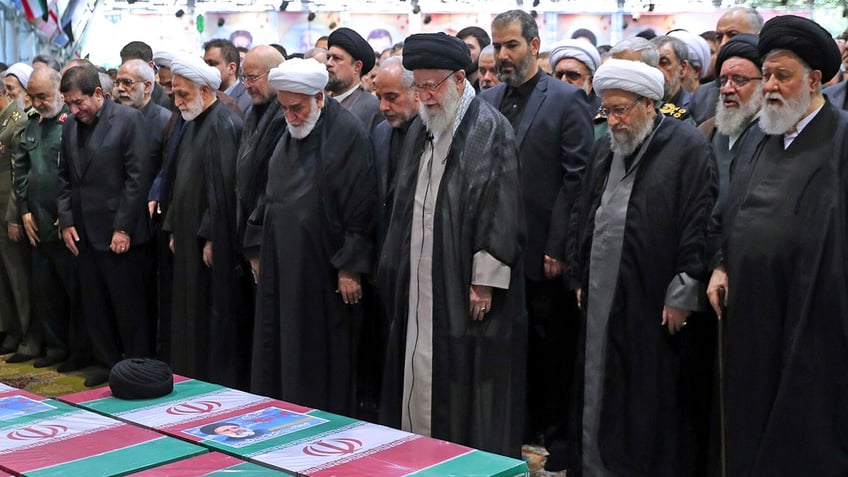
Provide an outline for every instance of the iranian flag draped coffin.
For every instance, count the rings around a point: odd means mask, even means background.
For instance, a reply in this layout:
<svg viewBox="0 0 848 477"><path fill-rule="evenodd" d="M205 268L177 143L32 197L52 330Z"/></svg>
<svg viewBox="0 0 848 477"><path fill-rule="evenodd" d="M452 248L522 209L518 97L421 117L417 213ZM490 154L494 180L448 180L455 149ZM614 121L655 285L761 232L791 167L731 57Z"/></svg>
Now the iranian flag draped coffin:
<svg viewBox="0 0 848 477"><path fill-rule="evenodd" d="M0 469L15 475L39 477L62 476L121 475L207 452L205 448L166 436L151 430L14 388L5 388L0 391Z"/></svg>
<svg viewBox="0 0 848 477"><path fill-rule="evenodd" d="M522 461L325 412L180 376L174 376L174 392L163 398L127 401L112 397L108 387L65 396L61 399L89 410L150 428L295 475L330 477L335 476L421 476L446 477L454 475L508 477L529 475L526 464Z"/></svg>
<svg viewBox="0 0 848 477"><path fill-rule="evenodd" d="M231 456L215 452L211 452L207 454L175 462L136 473L129 474L133 477L219 477L263 477L276 472L265 467Z"/></svg>

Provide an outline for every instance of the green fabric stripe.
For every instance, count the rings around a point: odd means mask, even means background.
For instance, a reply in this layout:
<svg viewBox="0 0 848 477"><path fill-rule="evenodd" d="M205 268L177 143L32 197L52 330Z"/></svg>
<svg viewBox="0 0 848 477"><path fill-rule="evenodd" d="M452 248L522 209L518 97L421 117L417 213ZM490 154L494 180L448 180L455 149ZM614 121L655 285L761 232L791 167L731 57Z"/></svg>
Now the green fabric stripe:
<svg viewBox="0 0 848 477"><path fill-rule="evenodd" d="M447 461L407 475L418 477L449 477L453 476L474 477L524 477L529 476L529 470L525 462L499 455L481 451L473 451Z"/></svg>
<svg viewBox="0 0 848 477"><path fill-rule="evenodd" d="M164 397L152 399L147 399L142 401L117 399L112 397L98 400L81 403L78 405L84 408L104 414L113 416L132 411L136 411L146 407L151 407L160 405L171 402L179 402L203 394L218 391L223 391L228 389L221 386L201 381L192 380L178 383L174 386L174 391Z"/></svg>
<svg viewBox="0 0 848 477"><path fill-rule="evenodd" d="M80 409L58 401L47 399L48 400L40 401L56 408L51 410L0 421L0 429L8 428L30 423L34 421L39 421L48 418L54 418L66 414L78 412L82 412Z"/></svg>
<svg viewBox="0 0 848 477"><path fill-rule="evenodd" d="M228 446L216 441L205 441L198 443L232 455L244 458L250 456L266 453L273 449L281 448L302 442L309 442L326 434L338 433L340 429L355 423L362 422L351 418L317 410L313 410L306 414L330 421L319 425L303 429L287 435L277 437L240 448Z"/></svg>
<svg viewBox="0 0 848 477"><path fill-rule="evenodd" d="M205 474L204 477L214 477L218 476L223 477L259 477L271 475L280 475L280 472L249 462L239 464L220 470Z"/></svg>
<svg viewBox="0 0 848 477"><path fill-rule="evenodd" d="M189 443L166 437L162 437L151 441L63 464L23 474L27 477L57 477L103 475L123 475L161 465L185 458L206 453L206 449Z"/></svg>

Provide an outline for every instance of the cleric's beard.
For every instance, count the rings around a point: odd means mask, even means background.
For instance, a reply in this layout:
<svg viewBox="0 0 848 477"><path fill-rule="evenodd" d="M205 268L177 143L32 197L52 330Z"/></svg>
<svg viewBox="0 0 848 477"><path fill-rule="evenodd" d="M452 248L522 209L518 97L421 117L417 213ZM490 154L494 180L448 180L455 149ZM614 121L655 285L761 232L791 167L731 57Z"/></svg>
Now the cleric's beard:
<svg viewBox="0 0 848 477"><path fill-rule="evenodd" d="M302 125L298 126L294 126L290 124L287 125L288 130L292 137L296 139L302 139L310 134L316 125L319 119L321 110L318 108L316 99L312 98L310 101L310 112Z"/></svg>
<svg viewBox="0 0 848 477"><path fill-rule="evenodd" d="M654 128L654 119L651 115L646 115L633 124L626 130L617 132L610 128L609 131L611 142L611 150L615 153L625 156L632 154L643 142L650 134Z"/></svg>
<svg viewBox="0 0 848 477"><path fill-rule="evenodd" d="M798 97L790 98L786 98L775 92L767 93L763 98L763 102L759 122L759 126L766 134L773 135L780 135L785 134L793 130L798 123L805 115L812 101L811 96L806 91L801 91ZM782 105L773 105L768 102L769 99L781 99Z"/></svg>
<svg viewBox="0 0 848 477"><path fill-rule="evenodd" d="M180 110L182 116L185 121L191 121L198 117L202 113L204 109L203 99L199 91L191 102L185 104Z"/></svg>
<svg viewBox="0 0 848 477"><path fill-rule="evenodd" d="M761 86L758 86L746 104L742 104L739 100L738 95L736 95L737 107L729 108L724 105L724 101L725 95L720 95L717 101L715 121L716 127L720 133L730 137L739 136L745 129L760 109L762 102Z"/></svg>
<svg viewBox="0 0 848 477"><path fill-rule="evenodd" d="M446 91L444 97L437 107L429 110L424 100L419 102L419 114L427 129L431 133L443 133L451 130L455 121L460 101L459 86L452 82L446 86Z"/></svg>

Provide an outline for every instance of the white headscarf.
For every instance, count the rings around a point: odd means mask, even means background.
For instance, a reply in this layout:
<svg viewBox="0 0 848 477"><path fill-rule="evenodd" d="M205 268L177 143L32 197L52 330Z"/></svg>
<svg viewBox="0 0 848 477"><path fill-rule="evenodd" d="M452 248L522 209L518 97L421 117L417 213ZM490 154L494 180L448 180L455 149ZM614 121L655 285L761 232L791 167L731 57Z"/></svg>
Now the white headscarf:
<svg viewBox="0 0 848 477"><path fill-rule="evenodd" d="M221 83L221 76L220 72L217 68L207 65L200 57L189 55L175 55L171 64L171 71L173 75L184 77L199 86L205 84L213 90L217 91Z"/></svg>
<svg viewBox="0 0 848 477"><path fill-rule="evenodd" d="M711 55L709 45L703 37L684 30L676 30L668 34L668 36L676 38L684 42L688 48L689 60L692 65L700 69L700 78L705 77L710 63Z"/></svg>
<svg viewBox="0 0 848 477"><path fill-rule="evenodd" d="M564 40L556 44L552 49L550 55L550 63L552 68L555 68L557 63L565 58L573 58L581 62L587 67L591 74L594 74L601 63L600 55L595 47L587 41L576 39Z"/></svg>
<svg viewBox="0 0 848 477"><path fill-rule="evenodd" d="M310 95L314 95L324 90L329 78L325 65L324 65L312 58L306 59L293 58L282 63L277 67L273 68L269 71L268 78L269 84L279 91L285 91L302 94Z"/></svg>
<svg viewBox="0 0 848 477"><path fill-rule="evenodd" d="M664 87L664 77L661 71L657 68L649 66L641 62L617 59L609 59L598 68L593 78L593 88L600 96L606 89L620 89L631 92L643 97L659 100L663 97Z"/></svg>
<svg viewBox="0 0 848 477"><path fill-rule="evenodd" d="M174 55L166 51L158 51L153 53L152 59L155 65L159 66L157 67L171 68L172 63L174 60Z"/></svg>
<svg viewBox="0 0 848 477"><path fill-rule="evenodd" d="M17 78L25 90L28 86L28 81L34 69L30 65L23 63L16 63L8 67L4 73L4 77L9 76L13 76Z"/></svg>

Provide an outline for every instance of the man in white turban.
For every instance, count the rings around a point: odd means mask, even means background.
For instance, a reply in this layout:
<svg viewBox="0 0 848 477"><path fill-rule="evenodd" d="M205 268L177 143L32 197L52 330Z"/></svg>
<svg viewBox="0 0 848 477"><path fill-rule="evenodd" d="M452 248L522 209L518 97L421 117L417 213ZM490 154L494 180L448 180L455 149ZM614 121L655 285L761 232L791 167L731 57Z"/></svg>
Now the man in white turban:
<svg viewBox="0 0 848 477"><path fill-rule="evenodd" d="M153 63L158 69L158 73L156 76L156 80L159 85L165 92L170 99L172 96L172 77L171 66L174 59L174 55L166 51L158 51L153 54Z"/></svg>
<svg viewBox="0 0 848 477"><path fill-rule="evenodd" d="M170 364L175 372L237 388L247 387L249 338L244 321L249 319L250 307L244 304L247 273L241 273L235 234L235 188L236 160L242 129L242 121L239 115L217 98L216 93L221 81L219 69L206 65L200 57L176 55L171 64L174 102L185 121L175 156L165 158L167 184L162 185L161 200L168 203L162 230L170 234L170 248L174 252L171 321L163 332L171 345Z"/></svg>
<svg viewBox="0 0 848 477"><path fill-rule="evenodd" d="M32 73L33 69L30 65L23 63L15 63L8 68L3 74L3 82L8 96L14 100L25 110L31 108L31 103L29 98L26 93L29 78Z"/></svg>
<svg viewBox="0 0 848 477"><path fill-rule="evenodd" d="M550 62L554 77L568 83L575 85L585 91L593 116L595 111L600 105L600 101L593 92L592 85L594 73L601 63L600 55L595 47L590 43L584 40L564 40L553 47L551 51Z"/></svg>
<svg viewBox="0 0 848 477"><path fill-rule="evenodd" d="M700 84L700 79L706 76L710 67L711 55L709 45L704 38L699 35L683 30L675 30L668 33L668 36L681 40L686 46L688 50L688 60L690 66L687 77L683 83L683 87L691 94Z"/></svg>
<svg viewBox="0 0 848 477"><path fill-rule="evenodd" d="M681 367L681 356L693 327L690 312L701 308L702 282L706 277L706 227L716 192L715 172L706 140L692 125L658 114L656 106L663 93L663 75L657 69L640 62L610 59L595 71L594 86L602 101L600 114L608 119L609 137L596 141L584 180L582 198L576 209L579 240L574 261L580 283L584 322L580 328L585 346L579 358L583 375L577 393L579 405L575 409L573 434L568 442L580 450L568 469L582 469L584 475L693 475L695 468L692 445L695 433L687 423L688 404L681 389L687 369Z"/></svg>
<svg viewBox="0 0 848 477"><path fill-rule="evenodd" d="M324 94L329 75L325 66L313 59L290 59L268 72L268 82L276 90L281 112L288 124L269 161L265 196L247 225L262 230L257 275L258 283L253 345L251 391L345 415L358 415L356 390L357 342L363 316L363 275L372 269L372 238L377 210L377 187L369 138L359 119L336 100Z"/></svg>

